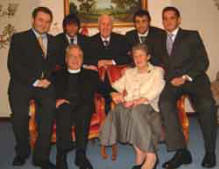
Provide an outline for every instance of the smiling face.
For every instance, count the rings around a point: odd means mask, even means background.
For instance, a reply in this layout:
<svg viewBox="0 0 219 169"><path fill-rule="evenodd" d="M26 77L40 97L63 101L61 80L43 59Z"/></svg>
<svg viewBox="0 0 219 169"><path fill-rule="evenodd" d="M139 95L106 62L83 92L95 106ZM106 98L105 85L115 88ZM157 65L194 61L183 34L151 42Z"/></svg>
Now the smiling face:
<svg viewBox="0 0 219 169"><path fill-rule="evenodd" d="M32 25L35 30L39 33L41 34L46 33L49 31L52 21L52 19L50 15L44 12L40 11L39 11L35 17L35 18L32 19Z"/></svg>
<svg viewBox="0 0 219 169"><path fill-rule="evenodd" d="M148 31L150 23L150 21L148 17L144 15L145 16L136 16L135 18L135 22L134 22L136 29L138 33L143 34Z"/></svg>
<svg viewBox="0 0 219 169"><path fill-rule="evenodd" d="M71 23L69 25L68 23L65 27L65 31L68 36L73 37L78 33L79 27L77 24Z"/></svg>
<svg viewBox="0 0 219 169"><path fill-rule="evenodd" d="M106 38L109 37L112 31L113 27L112 22L112 18L110 16L106 15L102 15L99 19L98 28L102 37Z"/></svg>
<svg viewBox="0 0 219 169"><path fill-rule="evenodd" d="M76 70L81 68L83 61L83 54L80 48L76 47L71 47L67 50L66 57L66 63L68 68L72 70Z"/></svg>
<svg viewBox="0 0 219 169"><path fill-rule="evenodd" d="M137 68L141 69L145 67L147 65L149 58L150 60L150 55L149 55L142 49L137 49L133 51L133 56L134 62Z"/></svg>
<svg viewBox="0 0 219 169"><path fill-rule="evenodd" d="M181 22L181 18L180 17L176 15L175 11L171 10L167 10L169 11L165 11L163 14L163 25L166 31L171 32L178 28Z"/></svg>

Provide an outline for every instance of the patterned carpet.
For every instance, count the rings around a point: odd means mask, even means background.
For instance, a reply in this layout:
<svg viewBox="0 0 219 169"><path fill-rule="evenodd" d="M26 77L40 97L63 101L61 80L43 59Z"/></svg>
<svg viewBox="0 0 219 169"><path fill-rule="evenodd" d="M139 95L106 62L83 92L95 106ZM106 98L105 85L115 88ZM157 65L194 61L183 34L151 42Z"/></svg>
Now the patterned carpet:
<svg viewBox="0 0 219 169"><path fill-rule="evenodd" d="M103 160L100 155L100 145L98 140L89 142L87 155L94 167L94 169L131 169L132 165L134 165L134 153L132 147L128 145L119 145L118 157L116 161L112 161L111 159ZM15 142L13 135L11 126L9 122L0 122L0 169L37 169L37 167L32 166L31 161L31 156L27 161L25 165L21 167L14 167L11 165L14 155L14 149L13 149ZM179 169L200 169L202 168L200 164L204 154L202 135L199 126L197 118L192 116L190 119L190 133L189 148L191 151L193 158L193 163L189 165L185 165L180 167ZM157 169L161 169L161 164L171 157L173 153L167 153L166 151L165 144L160 144L159 147L159 153L158 151L159 161L160 161ZM69 169L74 169L78 168L74 165L74 158L75 154L74 150L68 154L68 159ZM216 152L217 156L217 166L213 169L219 169L219 129L217 132L217 148ZM51 154L51 161L55 163L56 149L53 144ZM108 154L111 154L111 150L108 148Z"/></svg>

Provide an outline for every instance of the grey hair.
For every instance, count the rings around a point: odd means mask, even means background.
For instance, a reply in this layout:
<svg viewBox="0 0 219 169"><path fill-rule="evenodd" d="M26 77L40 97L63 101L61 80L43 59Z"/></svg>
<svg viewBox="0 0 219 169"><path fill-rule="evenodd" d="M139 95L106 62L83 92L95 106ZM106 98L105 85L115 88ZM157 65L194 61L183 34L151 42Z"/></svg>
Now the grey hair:
<svg viewBox="0 0 219 169"><path fill-rule="evenodd" d="M139 50L143 51L147 54L145 55L149 55L149 49L147 45L145 44L139 44L141 43L134 45L132 48L132 55L135 51Z"/></svg>
<svg viewBox="0 0 219 169"><path fill-rule="evenodd" d="M113 24L113 17L109 15L105 14L102 14L102 15L98 17L98 25L99 25L102 18L104 17L108 17L110 19L112 26Z"/></svg>
<svg viewBox="0 0 219 169"><path fill-rule="evenodd" d="M68 57L68 54L71 49L79 49L80 53L81 51L81 56L83 60L83 52L80 46L75 44L72 44L68 46L65 51L65 56Z"/></svg>

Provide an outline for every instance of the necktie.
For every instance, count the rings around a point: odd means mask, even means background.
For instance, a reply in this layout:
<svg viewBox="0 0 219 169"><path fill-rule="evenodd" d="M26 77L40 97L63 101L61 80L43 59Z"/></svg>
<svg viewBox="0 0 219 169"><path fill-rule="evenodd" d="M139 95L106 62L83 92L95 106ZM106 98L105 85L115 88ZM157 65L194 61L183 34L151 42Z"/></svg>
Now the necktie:
<svg viewBox="0 0 219 169"><path fill-rule="evenodd" d="M72 38L71 37L70 42L71 45L74 44L74 38Z"/></svg>
<svg viewBox="0 0 219 169"><path fill-rule="evenodd" d="M109 41L105 40L103 42L104 47L106 47L106 49L109 45Z"/></svg>
<svg viewBox="0 0 219 169"><path fill-rule="evenodd" d="M44 58L46 58L46 49L43 43L43 37L41 35L38 37L38 41L41 48L42 49Z"/></svg>
<svg viewBox="0 0 219 169"><path fill-rule="evenodd" d="M140 43L144 43L146 39L146 36L140 36Z"/></svg>
<svg viewBox="0 0 219 169"><path fill-rule="evenodd" d="M172 40L173 34L172 35L171 33L167 35L167 39L166 43L167 51L170 57L172 51L173 45L173 38Z"/></svg>

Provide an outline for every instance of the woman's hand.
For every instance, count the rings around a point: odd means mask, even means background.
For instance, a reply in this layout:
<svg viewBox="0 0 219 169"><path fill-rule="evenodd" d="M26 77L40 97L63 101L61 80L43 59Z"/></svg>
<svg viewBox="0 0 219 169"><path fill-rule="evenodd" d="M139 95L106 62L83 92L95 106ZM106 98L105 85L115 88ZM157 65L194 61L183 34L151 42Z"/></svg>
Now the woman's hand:
<svg viewBox="0 0 219 169"><path fill-rule="evenodd" d="M136 106L140 104L142 104L149 101L148 100L147 98L140 98L133 101L134 102L134 106Z"/></svg>
<svg viewBox="0 0 219 169"><path fill-rule="evenodd" d="M119 103L123 103L124 102L124 98L122 93L112 92L114 93L111 93L112 100L117 104Z"/></svg>
<svg viewBox="0 0 219 169"><path fill-rule="evenodd" d="M130 108L134 106L134 101L126 101L128 102L124 102L124 104L123 104L125 108Z"/></svg>

